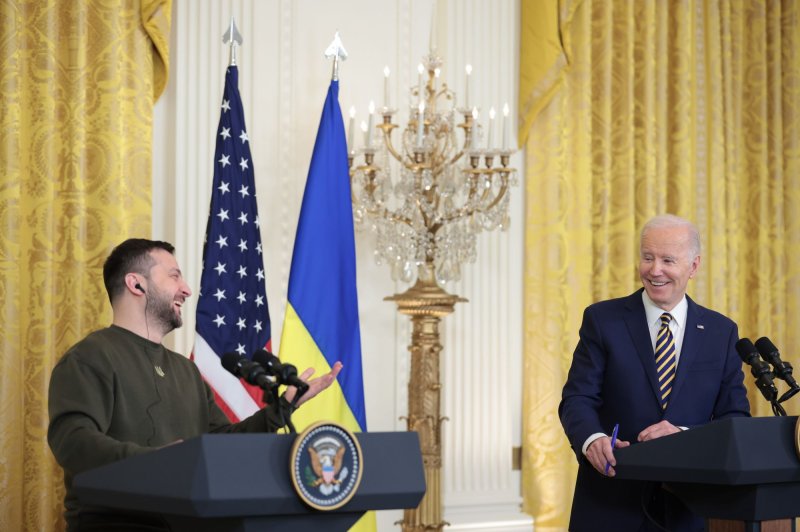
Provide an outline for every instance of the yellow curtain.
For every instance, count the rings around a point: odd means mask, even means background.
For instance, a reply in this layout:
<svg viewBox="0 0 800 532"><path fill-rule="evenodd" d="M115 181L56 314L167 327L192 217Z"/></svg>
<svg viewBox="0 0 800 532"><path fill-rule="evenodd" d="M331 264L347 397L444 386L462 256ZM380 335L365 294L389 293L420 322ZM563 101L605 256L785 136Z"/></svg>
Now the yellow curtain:
<svg viewBox="0 0 800 532"><path fill-rule="evenodd" d="M167 82L170 0L123 0L119 2L0 0L0 261L0 303L3 307L0 328L0 531L62 530L63 477L46 444L47 392L51 368L63 352L87 332L110 323L110 310L102 283L102 261L113 246L126 237L150 235L151 187L151 137L153 104Z"/></svg>
<svg viewBox="0 0 800 532"><path fill-rule="evenodd" d="M627 295L638 287L638 230L645 220L658 213L671 212L694 220L702 233L703 251L700 277L688 285L690 295L698 302L726 314L739 324L741 337L769 336L791 364L800 368L800 330L796 324L800 301L800 68L800 8L798 1L685 2L612 0L550 1L559 17L548 38L528 31L540 2L523 9L520 113L536 108L536 104L522 105L533 95L540 111L534 116L520 116L520 137L526 139L525 361L523 439L523 482L525 510L534 515L536 530L561 530L567 526L577 465L558 420L557 406L575 346L583 309L594 301ZM524 72L531 67L546 86L553 78L539 75L548 70L523 62L541 49L550 50L553 41L561 45L560 84L552 92L526 83ZM746 374L753 415L769 416L771 411ZM785 404L790 414L800 412L797 398Z"/></svg>

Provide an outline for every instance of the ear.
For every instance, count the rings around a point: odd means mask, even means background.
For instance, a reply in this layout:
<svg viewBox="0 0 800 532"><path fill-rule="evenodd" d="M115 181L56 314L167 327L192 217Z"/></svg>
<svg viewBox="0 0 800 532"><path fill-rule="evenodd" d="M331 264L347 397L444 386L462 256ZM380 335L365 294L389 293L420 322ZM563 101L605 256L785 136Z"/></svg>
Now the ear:
<svg viewBox="0 0 800 532"><path fill-rule="evenodd" d="M691 264L691 266L689 278L694 278L697 273L701 260L701 258L698 254L693 260Z"/></svg>
<svg viewBox="0 0 800 532"><path fill-rule="evenodd" d="M134 273L130 273L125 276L125 283L128 290L138 295L144 295L145 291L141 283L141 279Z"/></svg>

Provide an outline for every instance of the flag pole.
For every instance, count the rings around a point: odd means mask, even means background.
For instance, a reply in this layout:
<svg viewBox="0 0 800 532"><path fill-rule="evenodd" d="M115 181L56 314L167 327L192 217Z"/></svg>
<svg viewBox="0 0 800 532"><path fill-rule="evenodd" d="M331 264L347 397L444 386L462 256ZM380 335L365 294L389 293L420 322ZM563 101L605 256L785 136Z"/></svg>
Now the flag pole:
<svg viewBox="0 0 800 532"><path fill-rule="evenodd" d="M231 16L229 26L223 35L222 40L224 44L229 44L230 46L229 66L236 66L236 47L242 45L243 39L236 26L235 21L233 16Z"/></svg>
<svg viewBox="0 0 800 532"><path fill-rule="evenodd" d="M338 81L339 77L339 66L340 60L345 61L348 55L343 45L339 35L338 30L335 34L334 39L326 49L324 54L327 59L333 58L333 67L331 81Z"/></svg>

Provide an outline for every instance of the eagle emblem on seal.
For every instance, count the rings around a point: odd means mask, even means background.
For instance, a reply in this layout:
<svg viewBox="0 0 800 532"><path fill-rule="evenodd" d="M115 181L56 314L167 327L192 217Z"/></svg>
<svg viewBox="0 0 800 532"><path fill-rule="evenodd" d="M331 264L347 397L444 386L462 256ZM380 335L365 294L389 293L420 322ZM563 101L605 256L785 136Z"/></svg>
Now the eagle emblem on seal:
<svg viewBox="0 0 800 532"><path fill-rule="evenodd" d="M306 484L311 488L318 488L323 495L327 495L339 490L339 486L348 474L348 469L342 466L346 449L342 442L330 436L323 436L312 443L308 448L312 473L307 471Z"/></svg>
<svg viewBox="0 0 800 532"><path fill-rule="evenodd" d="M362 451L358 441L354 434L341 425L326 421L320 421L306 428L294 441L290 455L290 475L293 487L299 498L310 507L323 511L335 510L347 504L357 492L363 473Z"/></svg>

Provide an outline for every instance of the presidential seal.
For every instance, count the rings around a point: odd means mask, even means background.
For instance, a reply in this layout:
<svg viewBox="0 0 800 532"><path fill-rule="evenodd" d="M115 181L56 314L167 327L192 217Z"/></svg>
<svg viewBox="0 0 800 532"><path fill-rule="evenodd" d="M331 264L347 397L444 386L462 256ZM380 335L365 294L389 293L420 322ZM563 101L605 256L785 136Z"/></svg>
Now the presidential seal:
<svg viewBox="0 0 800 532"><path fill-rule="evenodd" d="M325 511L339 508L347 503L354 495L360 484L363 466L361 449L357 439L352 433L340 425L330 422L319 422L307 428L297 437L290 454L290 475L296 492L306 504L316 509Z"/></svg>

